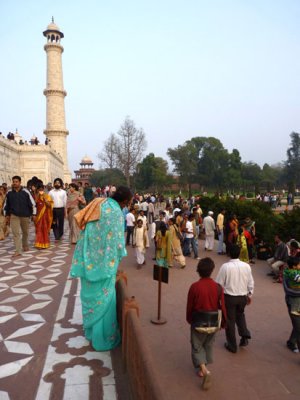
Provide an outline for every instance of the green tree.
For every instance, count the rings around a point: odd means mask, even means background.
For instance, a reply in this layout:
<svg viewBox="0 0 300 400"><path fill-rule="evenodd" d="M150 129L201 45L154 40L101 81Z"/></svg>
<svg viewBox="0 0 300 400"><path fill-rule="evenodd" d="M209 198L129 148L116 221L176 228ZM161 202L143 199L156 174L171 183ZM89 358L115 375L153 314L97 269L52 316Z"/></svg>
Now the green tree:
<svg viewBox="0 0 300 400"><path fill-rule="evenodd" d="M160 157L156 157L153 153L148 154L142 161L142 162L137 165L135 177L135 182L138 189L149 189L157 191L158 189L160 192L169 181L168 169L168 165L167 161Z"/></svg>
<svg viewBox="0 0 300 400"><path fill-rule="evenodd" d="M278 170L266 163L263 166L261 176L261 186L269 192L270 191L274 189L278 178Z"/></svg>
<svg viewBox="0 0 300 400"><path fill-rule="evenodd" d="M242 164L241 173L242 180L243 184L243 189L244 193L248 190L254 190L256 194L259 192L262 172L260 166L257 164L253 162L246 162Z"/></svg>
<svg viewBox="0 0 300 400"><path fill-rule="evenodd" d="M126 178L122 171L116 168L112 169L106 168L108 169L104 169L96 171L95 171L89 179L92 186L101 187L108 185L113 184L117 186L126 184Z"/></svg>
<svg viewBox="0 0 300 400"><path fill-rule="evenodd" d="M295 187L300 185L300 134L295 132L290 133L291 141L290 146L287 151L286 172L288 186L288 190L294 193L295 191Z"/></svg>
<svg viewBox="0 0 300 400"><path fill-rule="evenodd" d="M188 186L189 196L191 196L191 186L193 183L197 183L198 161L198 151L196 145L190 141L186 141L184 145L180 145L175 148L169 148L167 153L171 160L174 166L174 170L179 176L179 182L183 184Z"/></svg>

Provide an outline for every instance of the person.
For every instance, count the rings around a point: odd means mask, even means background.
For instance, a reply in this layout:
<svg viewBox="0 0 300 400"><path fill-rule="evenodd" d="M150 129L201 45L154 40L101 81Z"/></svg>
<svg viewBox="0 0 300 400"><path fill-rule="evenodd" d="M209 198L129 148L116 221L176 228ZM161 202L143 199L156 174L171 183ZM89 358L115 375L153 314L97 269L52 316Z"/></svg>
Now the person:
<svg viewBox="0 0 300 400"><path fill-rule="evenodd" d="M288 256L288 248L286 244L282 241L279 234L276 234L274 239L275 243L275 249L274 256L266 260L271 269L271 272L266 275L272 276L277 279L280 273L280 268L286 263Z"/></svg>
<svg viewBox="0 0 300 400"><path fill-rule="evenodd" d="M167 229L167 227L165 223L160 225L158 230L156 233L156 239L155 237L156 245L156 262L158 266L167 267L172 264L171 257L171 240L170 233Z"/></svg>
<svg viewBox="0 0 300 400"><path fill-rule="evenodd" d="M10 225L13 236L15 247L15 252L12 257L18 257L22 255L22 251L29 251L28 239L30 216L35 222L36 214L36 205L34 200L29 191L25 188L21 186L21 176L12 176L12 190L7 192L7 193L4 205L4 213L6 217L6 224Z"/></svg>
<svg viewBox="0 0 300 400"><path fill-rule="evenodd" d="M86 201L86 204L88 204L93 200L94 196L93 190L92 189L89 184L89 183L86 182L84 188L84 197Z"/></svg>
<svg viewBox="0 0 300 400"><path fill-rule="evenodd" d="M86 204L85 198L79 193L77 185L75 183L71 183L70 185L69 183L69 190L67 196L67 203L66 203L68 222L69 222L70 234L70 243L72 244L76 244L77 242L80 230L74 218L74 215L79 211L80 207Z"/></svg>
<svg viewBox="0 0 300 400"><path fill-rule="evenodd" d="M211 385L211 376L210 372L207 368L207 364L211 364L213 361L213 346L215 339L216 333L201 333L196 330L194 326L195 317L197 312L207 312L222 310L222 327L225 327L226 319L226 312L223 288L210 277L215 267L214 261L211 258L207 257L200 260L197 267L197 271L200 277L199 280L191 285L188 294L186 312L186 320L191 326L191 352L193 365L200 377L203 377L202 388L206 391Z"/></svg>
<svg viewBox="0 0 300 400"><path fill-rule="evenodd" d="M196 231L193 226L194 216L195 215L191 214L187 217L187 220L185 224L185 235L183 245L183 255L186 256L190 256L191 254L191 245L193 250L195 259L199 259L198 256L198 239Z"/></svg>
<svg viewBox="0 0 300 400"><path fill-rule="evenodd" d="M82 210L77 213L75 217L81 230L73 257L71 269L71 278L81 278L81 291L80 295L82 304L83 324L85 336L91 343L95 351L109 351L120 344L120 335L116 313L116 294L115 287L117 270L121 259L127 255L125 244L124 229L124 220L122 212L122 208L128 205L132 198L132 194L129 188L120 185L111 198L97 198Z"/></svg>
<svg viewBox="0 0 300 400"><path fill-rule="evenodd" d="M247 245L247 241L246 237L244 233L244 230L242 226L241 225L238 229L237 245L240 247L240 254L239 259L244 262L249 263L249 258Z"/></svg>
<svg viewBox="0 0 300 400"><path fill-rule="evenodd" d="M143 223L143 219L138 219L137 222L136 226L134 227L133 238L133 247L135 247L136 253L136 258L138 266L137 268L139 269L146 263L145 260L146 247L150 247L149 246L147 238L147 230Z"/></svg>
<svg viewBox="0 0 300 400"><path fill-rule="evenodd" d="M50 195L45 193L44 189L44 185L40 181L37 185L35 199L37 210L37 215L35 221L35 227L36 231L35 242L34 246L39 249L45 249L50 247L50 240L49 236L52 224L53 212L52 213L53 205L53 201Z"/></svg>
<svg viewBox="0 0 300 400"><path fill-rule="evenodd" d="M2 184L0 187L0 240L4 240L7 235L9 234L9 230L7 225L6 224L6 220L4 214L4 206L6 194L5 191L5 189Z"/></svg>
<svg viewBox="0 0 300 400"><path fill-rule="evenodd" d="M229 249L234 243L235 245L238 235L238 220L235 214L231 216L230 215L226 228L226 252L229 256Z"/></svg>
<svg viewBox="0 0 300 400"><path fill-rule="evenodd" d="M255 264L255 261L253 260L254 256L254 246L255 238L256 234L255 221L253 221L248 217L246 217L244 223L244 234L246 238L247 242L247 246L249 258L249 263L251 264Z"/></svg>
<svg viewBox="0 0 300 400"><path fill-rule="evenodd" d="M224 288L226 309L227 313L226 334L227 341L225 344L225 348L232 353L237 353L237 346L235 330L235 325L237 325L239 334L241 338L239 345L243 347L248 345L248 340L252 338L249 330L248 330L244 311L247 304L250 304L254 289L254 282L250 265L244 262L239 260L240 248L237 244L230 245L229 253L231 260L222 265L216 278L216 281Z"/></svg>
<svg viewBox="0 0 300 400"><path fill-rule="evenodd" d="M283 275L283 285L285 293L285 300L287 305L288 311L292 324L292 331L289 338L286 343L288 348L293 352L298 353L300 348L300 312L299 314L300 306L300 257L289 257L287 261L288 267L284 270Z"/></svg>
<svg viewBox="0 0 300 400"><path fill-rule="evenodd" d="M215 222L212 216L214 215L213 211L209 211L207 216L203 219L203 226L205 233L205 250L212 251L214 247L214 238L216 226L215 228Z"/></svg>
<svg viewBox="0 0 300 400"><path fill-rule="evenodd" d="M175 222L175 218L173 217L168 220L169 229L171 238L171 260L169 264L169 268L173 266L173 260L177 261L180 265L182 269L186 267L186 263L185 258L183 255L181 245L181 241L183 240L182 235L178 227Z"/></svg>
<svg viewBox="0 0 300 400"><path fill-rule="evenodd" d="M223 252L224 240L224 221L225 209L222 209L218 215L217 218L216 226L218 237L218 254L221 255L225 254L224 250Z"/></svg>
<svg viewBox="0 0 300 400"><path fill-rule="evenodd" d="M127 230L126 243L127 247L130 243L130 237L132 241L133 239L133 234L135 223L134 207L130 207L130 209L126 216L126 228Z"/></svg>
<svg viewBox="0 0 300 400"><path fill-rule="evenodd" d="M63 182L61 178L56 178L54 181L54 187L49 193L53 201L53 220L52 224L54 236L56 241L61 240L64 232L64 220L67 216L67 211L66 207L67 201L67 196L66 192L63 188Z"/></svg>

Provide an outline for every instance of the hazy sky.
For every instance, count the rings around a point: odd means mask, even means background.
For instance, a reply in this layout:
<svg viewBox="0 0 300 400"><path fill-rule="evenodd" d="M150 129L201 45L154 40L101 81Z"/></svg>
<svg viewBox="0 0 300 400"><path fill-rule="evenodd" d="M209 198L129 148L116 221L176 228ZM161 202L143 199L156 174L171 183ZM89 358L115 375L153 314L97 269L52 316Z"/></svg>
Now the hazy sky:
<svg viewBox="0 0 300 400"><path fill-rule="evenodd" d="M290 143L290 131L300 132L300 0L294 0L222 0L150 1L138 0L88 0L82 1L0 0L0 91L0 129L4 134L17 128L26 140L34 134L43 142L46 119L46 101L43 91L46 86L46 54L43 48L46 41L42 33L50 22L52 15L65 36L62 42L65 50L63 56L64 87L68 94L65 99L67 128L70 133L68 140L68 153L70 170L77 169L80 161L85 154L91 157L98 168L99 162L97 155L110 133L117 131L128 114L145 131L148 145L145 155L151 152L165 158L167 149L178 145L195 136L212 136L218 138L230 152L234 147L239 150L243 161L272 164L286 159L286 151Z"/></svg>

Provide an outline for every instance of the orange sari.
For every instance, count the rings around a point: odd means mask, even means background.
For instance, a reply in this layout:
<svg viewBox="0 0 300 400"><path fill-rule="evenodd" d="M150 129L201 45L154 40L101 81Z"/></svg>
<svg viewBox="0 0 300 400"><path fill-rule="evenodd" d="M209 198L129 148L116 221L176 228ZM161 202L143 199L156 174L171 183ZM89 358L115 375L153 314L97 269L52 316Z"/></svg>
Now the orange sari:
<svg viewBox="0 0 300 400"><path fill-rule="evenodd" d="M38 193L35 197L36 204L37 208L37 214L35 222L36 231L35 246L37 248L44 249L50 247L50 240L49 235L52 223L53 215L52 208L53 210L53 200L48 194L44 193L42 194Z"/></svg>

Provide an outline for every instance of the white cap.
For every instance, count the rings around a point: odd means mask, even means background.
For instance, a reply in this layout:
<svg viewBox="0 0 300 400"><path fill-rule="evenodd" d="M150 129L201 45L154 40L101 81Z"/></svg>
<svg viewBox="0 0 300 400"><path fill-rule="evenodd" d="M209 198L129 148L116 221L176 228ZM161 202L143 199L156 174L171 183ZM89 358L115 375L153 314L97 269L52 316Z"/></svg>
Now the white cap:
<svg viewBox="0 0 300 400"><path fill-rule="evenodd" d="M214 214L213 211L209 211L208 214L209 215L213 215Z"/></svg>

